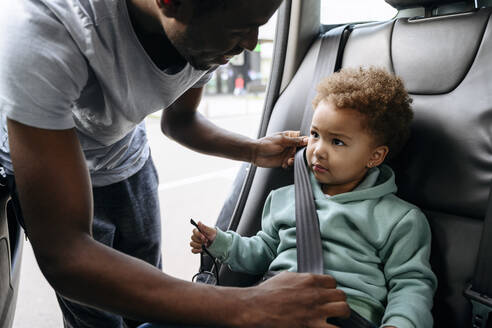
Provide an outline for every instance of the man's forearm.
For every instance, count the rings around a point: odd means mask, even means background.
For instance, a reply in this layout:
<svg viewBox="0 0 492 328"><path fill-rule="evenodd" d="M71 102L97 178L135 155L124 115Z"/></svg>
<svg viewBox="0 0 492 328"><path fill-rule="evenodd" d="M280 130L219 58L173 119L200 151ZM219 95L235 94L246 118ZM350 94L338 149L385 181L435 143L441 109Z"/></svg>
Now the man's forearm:
<svg viewBox="0 0 492 328"><path fill-rule="evenodd" d="M251 162L253 158L256 144L256 140L243 136L221 128L211 122L198 112L188 113L185 115L177 115L170 110L164 111L161 126L164 133L168 136L186 147L205 154L213 155L240 161Z"/></svg>
<svg viewBox="0 0 492 328"><path fill-rule="evenodd" d="M142 319L147 321L221 325L234 326L239 315L236 311L242 307L237 291L230 288L219 288L192 283L170 277L164 274L159 270L144 262L118 252L95 241L86 236L68 246L63 257L58 260L45 261L41 258L40 265L47 279L60 294L76 301L136 319Z"/></svg>
<svg viewBox="0 0 492 328"><path fill-rule="evenodd" d="M8 123L11 154L14 167L20 202L27 231L40 268L53 287L61 294L76 301L134 318L159 321L168 320L193 322L194 318L189 313L197 313L197 317L206 322L218 320L209 313L222 312L221 308L227 309L223 319L228 320L237 308L242 308L236 302L236 297L228 290L220 290L198 286L166 276L157 269L139 260L132 258L93 240L91 236L91 220L93 211L92 192L89 175L78 139L74 130L47 130L30 127L9 119ZM201 304L206 295L212 301ZM231 300L228 304L222 304L222 298ZM229 303L235 307L229 308Z"/></svg>

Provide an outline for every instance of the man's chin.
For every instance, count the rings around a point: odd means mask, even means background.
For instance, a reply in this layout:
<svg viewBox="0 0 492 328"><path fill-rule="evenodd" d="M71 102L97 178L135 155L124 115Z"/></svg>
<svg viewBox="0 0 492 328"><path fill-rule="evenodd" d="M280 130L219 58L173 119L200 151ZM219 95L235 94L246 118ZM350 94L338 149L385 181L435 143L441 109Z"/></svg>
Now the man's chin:
<svg viewBox="0 0 492 328"><path fill-rule="evenodd" d="M198 60L190 59L188 61L193 68L203 71L207 71L218 67L221 65L219 63L215 63L211 61L204 62L203 60Z"/></svg>
<svg viewBox="0 0 492 328"><path fill-rule="evenodd" d="M219 66L219 64L210 62L205 62L189 61L190 65L194 68L198 70L202 70L207 71L211 69L215 68Z"/></svg>

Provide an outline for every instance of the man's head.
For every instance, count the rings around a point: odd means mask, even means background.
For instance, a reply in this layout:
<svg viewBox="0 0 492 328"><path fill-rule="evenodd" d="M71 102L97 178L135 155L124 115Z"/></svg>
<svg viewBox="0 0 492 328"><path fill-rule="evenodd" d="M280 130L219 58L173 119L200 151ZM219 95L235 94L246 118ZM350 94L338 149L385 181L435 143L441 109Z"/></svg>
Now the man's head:
<svg viewBox="0 0 492 328"><path fill-rule="evenodd" d="M254 50L258 40L258 28L267 22L279 6L282 0L155 0L159 8L161 23L168 38L181 55L195 68L206 70L218 65L227 63L234 56L245 50Z"/></svg>
<svg viewBox="0 0 492 328"><path fill-rule="evenodd" d="M317 180L322 184L324 192L331 195L351 191L365 176L368 169L380 165L385 159L389 152L395 154L403 144L409 135L409 125L413 115L410 106L411 100L404 88L401 80L381 69L372 68L368 69L346 69L334 74L320 83L318 87L318 93L313 103L315 110L311 126L311 131L306 153L307 160Z"/></svg>

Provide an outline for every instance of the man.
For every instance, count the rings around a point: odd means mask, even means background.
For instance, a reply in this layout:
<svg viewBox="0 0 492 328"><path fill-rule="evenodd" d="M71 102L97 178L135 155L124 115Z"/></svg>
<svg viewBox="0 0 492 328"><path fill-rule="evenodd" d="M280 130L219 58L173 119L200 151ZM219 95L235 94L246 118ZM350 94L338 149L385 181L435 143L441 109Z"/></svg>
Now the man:
<svg viewBox="0 0 492 328"><path fill-rule="evenodd" d="M7 171L14 198L19 198L26 230L42 272L57 292L66 327L121 327L124 323L121 317L166 322L252 327L309 327L326 326L326 317L348 315L343 293L334 289L335 281L330 277L284 274L257 287L244 289L201 286L169 277L160 271L160 227L157 194L157 179L151 158L142 121L149 113L162 109L162 132L193 150L268 167L289 165L296 146L305 143L298 133L286 132L254 141L216 127L196 111L204 86L214 69L245 49L252 50L257 42L258 27L266 22L280 4L281 0L73 0L16 0L1 3L0 62L0 105L3 123L0 159Z"/></svg>

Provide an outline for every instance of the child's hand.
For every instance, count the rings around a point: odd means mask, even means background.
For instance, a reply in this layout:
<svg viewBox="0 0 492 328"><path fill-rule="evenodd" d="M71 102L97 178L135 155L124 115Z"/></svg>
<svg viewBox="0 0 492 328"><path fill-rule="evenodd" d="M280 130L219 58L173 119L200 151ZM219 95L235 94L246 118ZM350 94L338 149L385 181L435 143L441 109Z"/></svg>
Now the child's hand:
<svg viewBox="0 0 492 328"><path fill-rule="evenodd" d="M215 239L217 234L216 229L211 227L207 226L200 222L198 222L198 227L200 230L200 232L197 228L193 229L193 233L191 237L191 241L190 244L192 253L198 254L202 252L202 244L206 247L210 246Z"/></svg>

